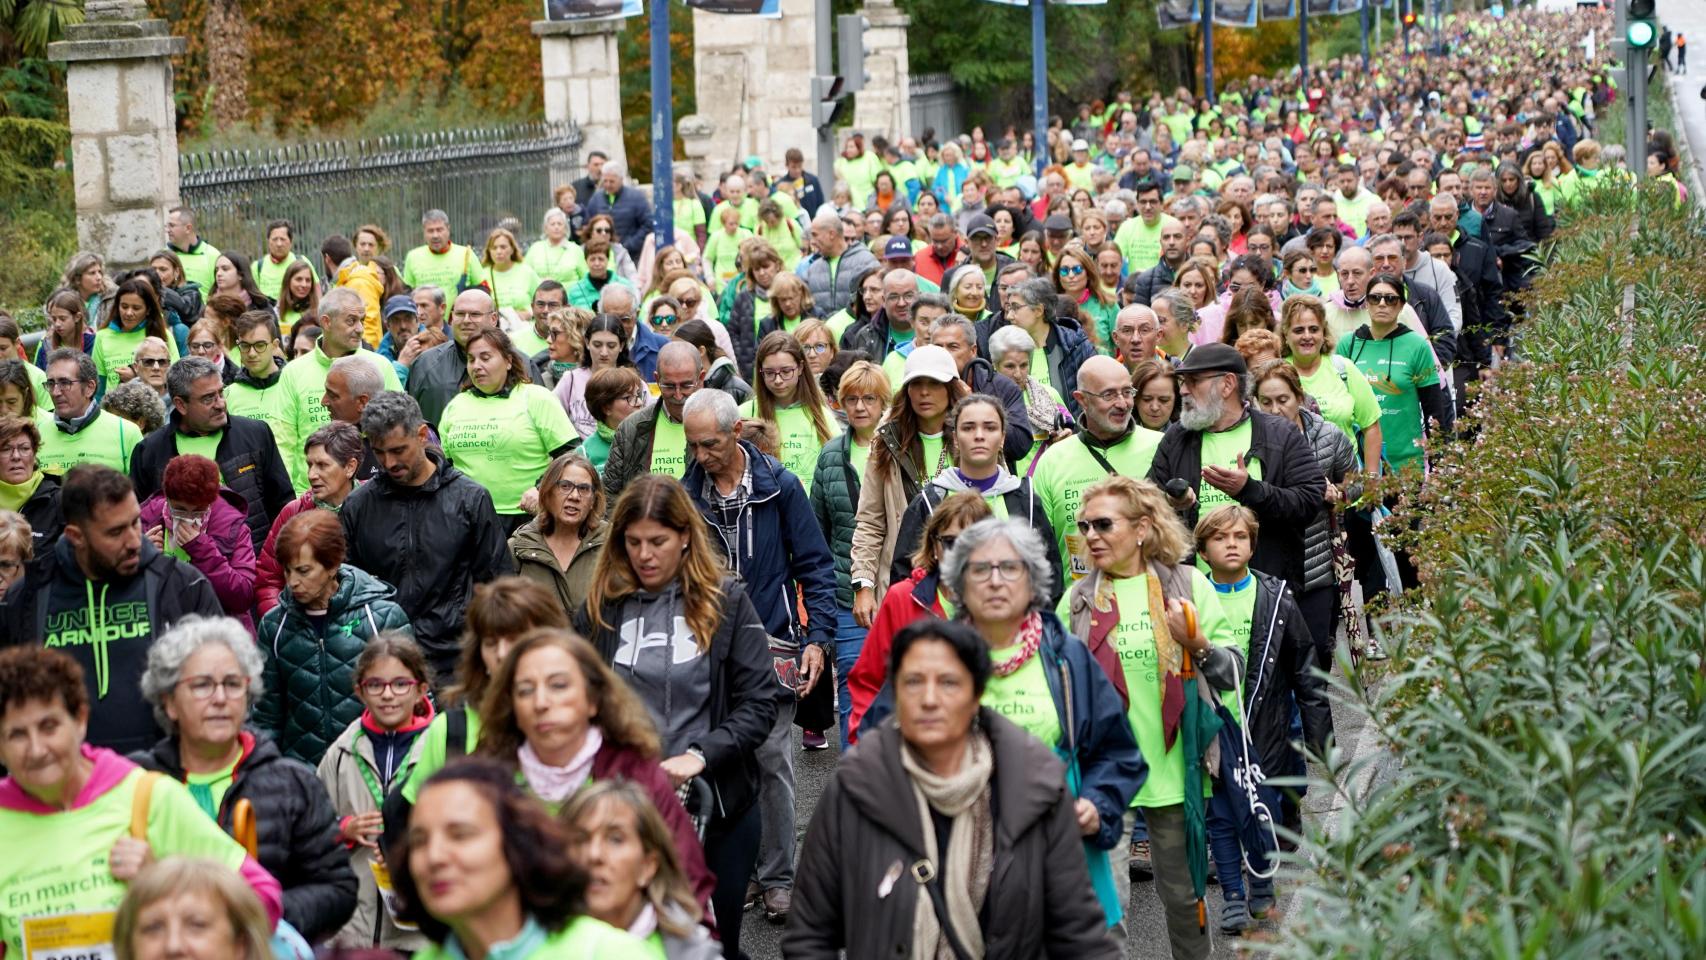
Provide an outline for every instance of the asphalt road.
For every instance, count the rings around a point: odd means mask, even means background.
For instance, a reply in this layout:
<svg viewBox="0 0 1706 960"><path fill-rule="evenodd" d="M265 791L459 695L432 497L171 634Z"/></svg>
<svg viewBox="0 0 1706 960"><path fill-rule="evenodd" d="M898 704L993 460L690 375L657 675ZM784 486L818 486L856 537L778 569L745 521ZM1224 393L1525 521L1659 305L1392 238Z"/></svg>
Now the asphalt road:
<svg viewBox="0 0 1706 960"><path fill-rule="evenodd" d="M1163 911L1153 883L1135 883L1128 911L1129 937L1126 956L1133 958L1165 958L1170 955ZM806 752L799 749L796 736L795 768L798 810L797 835L802 840L818 799L836 767L838 751L835 745L824 751ZM780 941L782 926L768 923L761 910L749 910L744 918L742 948L754 960L781 958ZM1297 869L1282 870L1279 877L1279 909L1251 930L1256 937L1275 932L1301 875ZM1363 718L1341 707L1333 713L1338 743L1355 753L1362 744ZM1238 957L1236 938L1222 937L1212 926L1221 906L1218 886L1208 887L1208 908L1216 958ZM1322 802L1320 790L1305 798L1305 819L1313 821L1331 817L1337 809Z"/></svg>

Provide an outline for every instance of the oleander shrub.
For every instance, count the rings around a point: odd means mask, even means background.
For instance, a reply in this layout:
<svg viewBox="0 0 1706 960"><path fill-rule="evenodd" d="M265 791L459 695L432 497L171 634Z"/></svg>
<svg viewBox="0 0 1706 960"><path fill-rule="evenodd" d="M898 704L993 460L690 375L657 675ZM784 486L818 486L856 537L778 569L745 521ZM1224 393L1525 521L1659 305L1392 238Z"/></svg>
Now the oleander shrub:
<svg viewBox="0 0 1706 960"><path fill-rule="evenodd" d="M1257 949L1282 957L1706 957L1706 359L1706 219L1657 189L1598 196L1568 216L1550 250L1549 270L1530 293L1520 341L1527 362L1507 367L1482 395L1467 438L1448 445L1424 490L1412 492L1398 518L1416 526L1403 540L1420 562L1426 583L1397 604L1389 623L1395 654L1384 682L1337 681L1343 709L1366 712L1377 749L1354 760L1335 752L1315 790L1331 793L1341 808L1307 837L1298 853L1313 869L1275 940ZM1636 288L1633 314L1623 314L1625 285Z"/></svg>

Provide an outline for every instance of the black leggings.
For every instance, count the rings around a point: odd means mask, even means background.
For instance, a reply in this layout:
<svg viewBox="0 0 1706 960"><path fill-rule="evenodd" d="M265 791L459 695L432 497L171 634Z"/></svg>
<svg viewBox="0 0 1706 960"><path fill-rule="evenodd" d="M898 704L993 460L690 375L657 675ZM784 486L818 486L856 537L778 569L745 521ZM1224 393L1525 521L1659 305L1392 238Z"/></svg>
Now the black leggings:
<svg viewBox="0 0 1706 960"><path fill-rule="evenodd" d="M1336 582L1296 594L1296 599L1314 645L1316 665L1324 670L1331 670L1334 650L1334 638L1339 602L1339 588Z"/></svg>
<svg viewBox="0 0 1706 960"><path fill-rule="evenodd" d="M717 882L712 895L712 904L722 942L724 958L736 960L741 957L739 946L746 888L755 868L759 851L761 831L761 817L758 804L754 801L744 813L732 819L715 821L708 827L704 841L705 862Z"/></svg>

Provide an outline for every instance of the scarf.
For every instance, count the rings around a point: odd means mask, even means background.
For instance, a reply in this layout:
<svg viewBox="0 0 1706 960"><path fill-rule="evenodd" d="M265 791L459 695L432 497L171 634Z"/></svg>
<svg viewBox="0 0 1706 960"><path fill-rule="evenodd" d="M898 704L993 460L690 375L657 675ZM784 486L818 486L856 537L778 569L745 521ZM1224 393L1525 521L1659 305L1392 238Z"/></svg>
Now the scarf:
<svg viewBox="0 0 1706 960"><path fill-rule="evenodd" d="M534 751L530 744L525 743L518 749L518 760L529 789L539 798L551 804L561 804L589 780L594 758L603 745L602 734L596 724L588 727L585 740L580 750L566 766L555 766L545 763Z"/></svg>
<svg viewBox="0 0 1706 960"><path fill-rule="evenodd" d="M1147 573L1147 598L1161 682L1159 691L1164 738L1167 750L1171 749L1176 739L1184 708L1184 699L1181 673L1184 662L1184 649L1172 638L1166 619L1166 606L1159 578L1152 573ZM1120 620L1114 579L1105 575L1099 577L1092 601L1092 635L1109 636ZM1130 691L1133 698L1138 695L1136 691Z"/></svg>
<svg viewBox="0 0 1706 960"><path fill-rule="evenodd" d="M1046 434L1053 431L1058 417L1058 410L1046 387L1039 380L1027 378L1025 389L1025 406L1033 433Z"/></svg>
<svg viewBox="0 0 1706 960"><path fill-rule="evenodd" d="M927 770L903 742L900 761L912 785L922 829L925 859L937 866L938 879L949 914L947 921L972 958L983 958L985 948L978 916L987 892L993 852L993 822L990 801L990 781L993 771L992 750L986 735L975 726L968 736L966 755L957 774L942 777ZM911 956L924 960L956 960L927 890L920 889L916 899ZM939 851L931 808L951 819L951 828L946 855Z"/></svg>
<svg viewBox="0 0 1706 960"><path fill-rule="evenodd" d="M35 494L45 475L38 468L29 479L20 484L12 484L0 480L0 508L17 512Z"/></svg>
<svg viewBox="0 0 1706 960"><path fill-rule="evenodd" d="M1042 636L1042 625L1039 612L1034 610L1028 614L1015 633L1013 646L1018 649L1010 657L994 664L993 671L996 676L1007 677L1021 669L1039 649Z"/></svg>

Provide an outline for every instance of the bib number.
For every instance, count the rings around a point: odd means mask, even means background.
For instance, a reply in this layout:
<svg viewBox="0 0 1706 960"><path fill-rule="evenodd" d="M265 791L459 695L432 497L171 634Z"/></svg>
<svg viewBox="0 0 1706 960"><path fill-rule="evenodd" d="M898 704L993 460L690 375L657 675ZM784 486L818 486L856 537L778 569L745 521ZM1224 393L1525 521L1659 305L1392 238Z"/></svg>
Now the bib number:
<svg viewBox="0 0 1706 960"><path fill-rule="evenodd" d="M22 921L22 941L26 960L117 960L113 943L114 912L91 912L27 918Z"/></svg>

